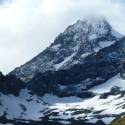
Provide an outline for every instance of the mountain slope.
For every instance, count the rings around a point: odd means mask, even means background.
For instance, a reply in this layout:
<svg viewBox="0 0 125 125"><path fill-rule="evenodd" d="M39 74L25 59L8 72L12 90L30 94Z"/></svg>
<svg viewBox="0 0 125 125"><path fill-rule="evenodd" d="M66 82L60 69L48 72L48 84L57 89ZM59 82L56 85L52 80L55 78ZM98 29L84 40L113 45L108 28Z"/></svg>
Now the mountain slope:
<svg viewBox="0 0 125 125"><path fill-rule="evenodd" d="M34 76L28 83L28 88L39 94L50 93L50 92L55 94L59 96L69 96L74 95L80 97L86 97L83 95L89 95L85 92L87 91L94 86L100 85L101 84L105 82L109 79L116 75L120 72L120 68L121 64L125 57L125 38L123 38L112 45L108 47L102 49L98 52L97 53L93 53L87 56L84 60L83 64L77 64L73 66L69 69L62 70L56 71L51 71L43 73L39 73ZM90 92L89 96L91 97L92 95Z"/></svg>
<svg viewBox="0 0 125 125"><path fill-rule="evenodd" d="M124 78L125 74L125 63L123 62L125 58L125 37L116 32L106 20L101 18L97 19L92 20L88 19L86 20L80 20L75 23L67 28L64 32L59 35L51 45L36 57L30 61L18 68L17 68L8 75L4 76L0 73L0 78L2 78L2 81L0 81L0 123L10 123L16 125L59 125L63 125L67 124L72 125L106 125L108 124L117 117L124 115L125 109L125 82ZM17 88L17 94L14 93L15 88ZM19 78L23 80L22 82ZM13 85L10 87L11 83Z"/></svg>
<svg viewBox="0 0 125 125"><path fill-rule="evenodd" d="M47 71L56 71L64 69L68 69L72 67L77 64L83 64L86 57L91 54L94 53L98 52L99 50L109 46L113 44L118 40L123 37L123 36L116 32L106 20L107 19L101 18L97 18L93 20L87 19L89 20L79 20L74 24L68 27L64 32L60 34L50 46L37 56L27 63L20 67L15 69L12 73L13 74L22 79L27 80L32 79L35 74L39 72L43 73Z"/></svg>
<svg viewBox="0 0 125 125"><path fill-rule="evenodd" d="M1 119L2 118L5 118L6 123L13 123L20 122L29 125L33 122L33 125L38 125L36 124L40 123L44 125L45 123L48 124L52 125L55 123L56 125L60 125L69 124L69 125L82 124L87 125L87 123L90 125L103 125L108 124L117 117L123 115L124 115L125 109L125 89L121 88L114 86L116 87L108 87L109 91L105 92L106 91L100 93L96 92L96 94L94 97L86 99L79 98L74 96L66 97L61 98L51 94L46 94L43 96L38 96L34 93L26 89L22 89L18 97L10 94L6 95L2 93L0 93L0 113L1 118L0 118L0 123L4 123ZM116 81L120 78L116 75L116 79L113 78L112 81ZM104 86L108 82L110 83L111 79L104 84ZM123 84L125 84L125 80L123 80Z"/></svg>

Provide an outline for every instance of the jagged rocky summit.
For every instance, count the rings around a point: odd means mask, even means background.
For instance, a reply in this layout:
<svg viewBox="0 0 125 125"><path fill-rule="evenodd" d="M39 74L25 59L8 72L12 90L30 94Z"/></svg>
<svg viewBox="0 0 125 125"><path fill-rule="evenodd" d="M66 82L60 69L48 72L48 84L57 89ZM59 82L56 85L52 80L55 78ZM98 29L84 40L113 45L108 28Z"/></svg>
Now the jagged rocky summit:
<svg viewBox="0 0 125 125"><path fill-rule="evenodd" d="M47 71L57 71L62 70L69 69L75 65L78 64L83 64L85 59L89 56L93 54L97 54L101 49L108 47L112 45L117 41L123 37L123 36L115 31L107 21L105 18L96 18L92 19L84 20L79 20L74 24L69 26L63 33L59 34L51 45L41 53L37 56L25 64L20 67L15 69L12 73L13 74L20 78L24 80L28 80L32 78L33 78L36 73L43 73Z"/></svg>

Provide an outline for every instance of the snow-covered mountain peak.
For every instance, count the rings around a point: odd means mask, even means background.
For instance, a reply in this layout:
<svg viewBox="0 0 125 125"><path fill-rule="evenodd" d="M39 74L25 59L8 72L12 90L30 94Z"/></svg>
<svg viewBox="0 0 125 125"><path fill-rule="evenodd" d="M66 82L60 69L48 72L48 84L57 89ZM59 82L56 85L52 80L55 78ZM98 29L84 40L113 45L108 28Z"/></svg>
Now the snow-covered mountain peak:
<svg viewBox="0 0 125 125"><path fill-rule="evenodd" d="M56 71L64 69L68 69L72 67L77 64L81 64L84 63L84 59L90 54L99 52L102 49L110 46L123 37L123 36L116 32L111 26L105 18L89 18L87 19L79 20L74 24L69 26L63 33L59 34L51 45L41 53L37 56L27 63L20 67L15 69L12 73L13 74L20 78L26 78L31 79L36 73L41 72L52 71Z"/></svg>
<svg viewBox="0 0 125 125"><path fill-rule="evenodd" d="M69 34L74 33L78 34L79 33L87 34L91 37L93 38L98 37L106 36L110 34L111 35L116 36L114 37L120 38L124 36L114 30L108 21L104 18L100 17L101 18L93 17L92 18L82 19L84 20L79 20L75 23L74 24L69 26L64 32L64 34L68 34L69 32Z"/></svg>
<svg viewBox="0 0 125 125"><path fill-rule="evenodd" d="M98 18L100 19L96 18L89 18L87 19L79 20L74 24L73 25L68 27L64 33L75 32L73 33L78 32L80 32L93 34L94 33L98 35L106 35L110 32L108 31L111 30L111 26L110 25L105 18L100 18L102 19Z"/></svg>

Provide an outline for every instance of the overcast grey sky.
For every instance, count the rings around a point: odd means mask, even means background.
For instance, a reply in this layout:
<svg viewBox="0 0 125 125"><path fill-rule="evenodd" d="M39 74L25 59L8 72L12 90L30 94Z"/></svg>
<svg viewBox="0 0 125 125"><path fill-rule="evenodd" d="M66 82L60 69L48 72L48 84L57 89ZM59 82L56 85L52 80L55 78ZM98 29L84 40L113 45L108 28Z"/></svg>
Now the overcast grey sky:
<svg viewBox="0 0 125 125"><path fill-rule="evenodd" d="M0 10L0 69L3 73L7 73L17 67L23 64L29 60L40 52L53 42L54 38L61 32L63 32L65 28L69 25L73 23L78 19L81 19L86 18L90 16L103 16L107 18L107 19L116 30L123 34L125 34L125 14L124 16L125 9L125 5L124 0L0 0L0 5L1 3Z"/></svg>

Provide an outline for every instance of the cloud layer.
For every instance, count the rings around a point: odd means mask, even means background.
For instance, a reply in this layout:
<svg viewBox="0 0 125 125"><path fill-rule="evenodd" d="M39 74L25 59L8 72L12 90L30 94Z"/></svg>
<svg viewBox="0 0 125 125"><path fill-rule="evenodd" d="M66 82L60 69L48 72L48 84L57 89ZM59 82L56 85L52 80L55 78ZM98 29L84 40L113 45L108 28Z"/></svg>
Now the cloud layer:
<svg viewBox="0 0 125 125"><path fill-rule="evenodd" d="M123 0L69 0L13 0L10 5L0 7L0 70L1 70L5 73L7 73L16 67L26 62L36 55L48 46L60 32L63 32L65 28L69 25L73 23L78 19L82 19L86 18L90 16L103 16L107 18L107 19L113 26L118 31L124 34L125 34L125 30L124 26L125 18L124 11L125 13L125 4Z"/></svg>

